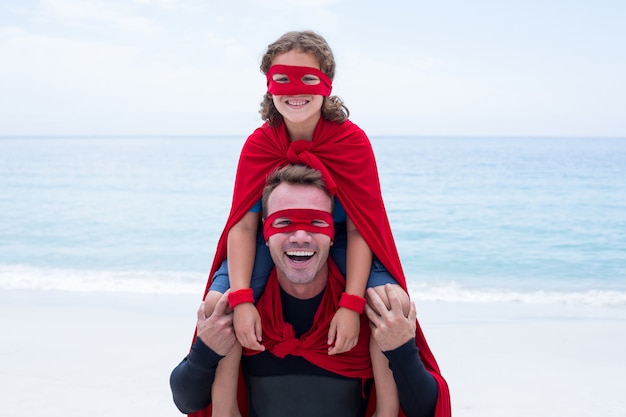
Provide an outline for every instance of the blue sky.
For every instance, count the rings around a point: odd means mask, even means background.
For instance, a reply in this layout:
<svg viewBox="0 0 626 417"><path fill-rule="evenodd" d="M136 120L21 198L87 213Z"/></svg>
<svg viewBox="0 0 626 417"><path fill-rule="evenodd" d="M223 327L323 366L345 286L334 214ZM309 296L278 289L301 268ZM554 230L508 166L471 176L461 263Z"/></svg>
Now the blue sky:
<svg viewBox="0 0 626 417"><path fill-rule="evenodd" d="M439 135L626 136L626 2L608 0L586 1L568 0L485 1L357 0L253 0L231 1L197 0L121 0L99 1L59 0L0 0L0 135L177 135L248 134L261 123L257 110L266 85L257 65L266 45L288 30L314 29L326 37L334 51L338 66L333 92L343 98L352 113L351 118L371 135Z"/></svg>

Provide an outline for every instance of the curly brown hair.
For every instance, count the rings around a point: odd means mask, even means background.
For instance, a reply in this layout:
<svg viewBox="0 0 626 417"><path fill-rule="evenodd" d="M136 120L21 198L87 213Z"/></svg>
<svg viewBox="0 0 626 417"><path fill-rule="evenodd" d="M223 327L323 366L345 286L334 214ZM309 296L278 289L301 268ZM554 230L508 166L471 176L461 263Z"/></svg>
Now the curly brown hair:
<svg viewBox="0 0 626 417"><path fill-rule="evenodd" d="M325 39L320 35L312 31L292 31L286 33L267 47L266 51L261 60L260 69L263 74L267 74L274 58L279 55L295 50L313 55L316 59L320 66L320 70L323 72L332 80L334 79L336 65L332 51ZM338 96L324 97L322 108L322 116L327 120L334 122L344 122L349 116L349 110ZM281 115L275 107L270 93L266 93L262 102L260 112L262 119L268 121L271 126L279 126L283 119Z"/></svg>

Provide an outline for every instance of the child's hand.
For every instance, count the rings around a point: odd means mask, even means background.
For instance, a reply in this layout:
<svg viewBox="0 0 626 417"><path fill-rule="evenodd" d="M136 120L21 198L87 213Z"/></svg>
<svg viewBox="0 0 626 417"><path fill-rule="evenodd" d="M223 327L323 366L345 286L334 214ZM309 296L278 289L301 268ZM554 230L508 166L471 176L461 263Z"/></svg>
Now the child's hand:
<svg viewBox="0 0 626 417"><path fill-rule="evenodd" d="M328 336L329 355L333 355L346 352L352 349L357 343L360 330L360 315L355 311L342 307L340 307L332 319Z"/></svg>
<svg viewBox="0 0 626 417"><path fill-rule="evenodd" d="M254 350L264 351L265 347L259 343L262 339L262 329L260 316L254 304L250 303L243 303L236 306L234 310L234 314L233 323L238 341L243 347Z"/></svg>

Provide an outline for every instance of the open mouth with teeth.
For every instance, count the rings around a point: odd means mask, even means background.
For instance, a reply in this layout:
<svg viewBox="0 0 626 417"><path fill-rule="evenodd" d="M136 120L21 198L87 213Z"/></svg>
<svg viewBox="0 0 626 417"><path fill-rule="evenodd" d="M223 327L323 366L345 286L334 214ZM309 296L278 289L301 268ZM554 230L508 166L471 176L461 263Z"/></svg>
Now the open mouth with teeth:
<svg viewBox="0 0 626 417"><path fill-rule="evenodd" d="M289 259L293 261L299 262L303 262L308 260L314 256L315 252L311 250L291 250L286 252L286 254Z"/></svg>
<svg viewBox="0 0 626 417"><path fill-rule="evenodd" d="M290 106L295 107L300 107L305 105L309 101L302 99L290 99L285 102Z"/></svg>

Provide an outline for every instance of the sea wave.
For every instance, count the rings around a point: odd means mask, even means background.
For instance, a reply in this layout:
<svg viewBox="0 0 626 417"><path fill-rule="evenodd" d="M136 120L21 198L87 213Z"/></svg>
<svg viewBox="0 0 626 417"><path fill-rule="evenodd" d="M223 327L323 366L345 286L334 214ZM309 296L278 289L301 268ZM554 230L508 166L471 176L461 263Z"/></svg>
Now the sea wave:
<svg viewBox="0 0 626 417"><path fill-rule="evenodd" d="M134 271L90 270L42 268L21 265L0 265L0 290L50 290L80 292L116 292L146 294L202 294L205 288L207 275L205 272L156 271ZM626 306L626 292L618 290L590 289L575 291L496 289L492 288L471 288L455 282L450 282L433 284L416 282L409 282L410 297L416 301L484 303L512 302L531 304L559 304L609 306Z"/></svg>
<svg viewBox="0 0 626 417"><path fill-rule="evenodd" d="M169 271L126 271L41 268L19 265L0 265L0 289L9 290L50 290L80 292L118 292L148 294L198 294L204 291L206 283L206 273L200 273Z"/></svg>
<svg viewBox="0 0 626 417"><path fill-rule="evenodd" d="M416 301L468 302L473 303L487 303L510 302L533 304L558 304L581 305L610 306L626 306L626 292L617 290L591 289L576 291L536 290L519 290L484 288L469 288L454 282L442 284L427 284L419 283L410 285L409 290L412 299Z"/></svg>

